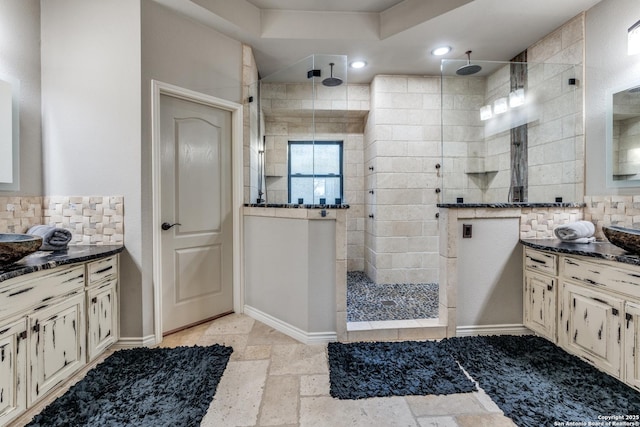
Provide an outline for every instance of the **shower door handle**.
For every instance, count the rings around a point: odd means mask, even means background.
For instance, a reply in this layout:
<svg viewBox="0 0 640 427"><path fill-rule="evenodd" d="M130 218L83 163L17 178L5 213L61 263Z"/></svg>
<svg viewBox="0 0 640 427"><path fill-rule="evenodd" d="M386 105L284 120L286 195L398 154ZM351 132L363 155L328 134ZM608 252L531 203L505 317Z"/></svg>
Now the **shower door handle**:
<svg viewBox="0 0 640 427"><path fill-rule="evenodd" d="M177 223L175 223L171 224L167 222L163 222L161 226L162 230L166 231L177 225L179 226L183 224Z"/></svg>

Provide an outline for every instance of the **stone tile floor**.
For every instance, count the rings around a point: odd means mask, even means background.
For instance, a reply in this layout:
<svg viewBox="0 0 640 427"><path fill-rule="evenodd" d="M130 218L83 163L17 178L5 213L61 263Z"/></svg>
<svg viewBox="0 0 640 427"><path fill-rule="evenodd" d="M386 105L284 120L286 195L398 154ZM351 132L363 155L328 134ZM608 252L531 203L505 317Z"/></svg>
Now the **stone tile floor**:
<svg viewBox="0 0 640 427"><path fill-rule="evenodd" d="M439 288L437 283L413 284L377 284L370 280L364 272L354 271L347 273L347 322L353 322L422 319L438 318Z"/></svg>
<svg viewBox="0 0 640 427"><path fill-rule="evenodd" d="M162 347L221 344L232 346L234 351L211 404L201 424L206 427L265 426L389 427L394 426L438 427L514 427L514 423L506 417L483 391L445 396L413 396L351 400L333 399L329 393L329 378L326 345L305 345L245 315L233 314L165 337ZM71 385L68 385L49 398L36 410L63 393ZM32 411L30 416L22 417L15 425L24 425L34 415ZM87 371L83 370L71 383L77 382Z"/></svg>

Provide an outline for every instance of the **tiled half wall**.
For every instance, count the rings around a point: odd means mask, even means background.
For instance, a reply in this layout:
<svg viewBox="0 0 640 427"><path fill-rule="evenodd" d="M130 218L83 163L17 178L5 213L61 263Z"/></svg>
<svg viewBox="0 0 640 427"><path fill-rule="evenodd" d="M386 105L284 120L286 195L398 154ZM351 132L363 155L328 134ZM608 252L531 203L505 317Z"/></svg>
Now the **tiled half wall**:
<svg viewBox="0 0 640 427"><path fill-rule="evenodd" d="M41 224L54 225L72 232L73 238L70 244L81 245L124 244L124 201L122 196L26 196L22 197L0 197L0 233L25 233L31 226Z"/></svg>

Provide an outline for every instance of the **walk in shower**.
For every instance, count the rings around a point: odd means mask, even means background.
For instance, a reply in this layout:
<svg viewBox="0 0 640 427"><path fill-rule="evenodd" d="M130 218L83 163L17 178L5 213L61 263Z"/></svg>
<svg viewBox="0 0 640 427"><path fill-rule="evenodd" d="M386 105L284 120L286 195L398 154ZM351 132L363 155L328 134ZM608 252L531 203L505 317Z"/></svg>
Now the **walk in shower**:
<svg viewBox="0 0 640 427"><path fill-rule="evenodd" d="M440 76L377 75L370 84L349 84L348 58L340 55L314 55L260 80L251 90L255 100L248 104L251 133L245 136L245 202L271 205L348 204L347 218L348 322L439 317L438 286L440 275L438 204L484 204L572 202L582 201L584 150L580 90L581 66L528 62L524 55L509 63L473 59L443 60Z"/></svg>

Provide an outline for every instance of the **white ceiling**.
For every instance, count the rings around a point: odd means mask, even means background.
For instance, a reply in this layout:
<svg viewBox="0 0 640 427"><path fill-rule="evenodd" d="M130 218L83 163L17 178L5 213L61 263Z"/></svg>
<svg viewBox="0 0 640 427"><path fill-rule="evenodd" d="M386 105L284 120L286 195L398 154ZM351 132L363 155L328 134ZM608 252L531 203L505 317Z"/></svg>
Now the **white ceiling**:
<svg viewBox="0 0 640 427"><path fill-rule="evenodd" d="M466 59L465 51L472 50L472 60L507 61L575 16L597 4L599 0L257 0L154 0L159 3L185 14L251 46L262 78L285 69L313 54L334 55L345 55L350 59L365 59L369 66L360 70L349 70L347 80L351 83L368 83L377 74L439 75L441 59ZM443 57L433 57L430 50L441 45L449 45L454 49Z"/></svg>

